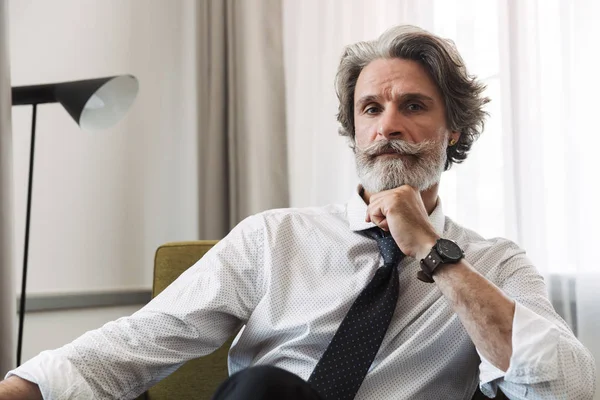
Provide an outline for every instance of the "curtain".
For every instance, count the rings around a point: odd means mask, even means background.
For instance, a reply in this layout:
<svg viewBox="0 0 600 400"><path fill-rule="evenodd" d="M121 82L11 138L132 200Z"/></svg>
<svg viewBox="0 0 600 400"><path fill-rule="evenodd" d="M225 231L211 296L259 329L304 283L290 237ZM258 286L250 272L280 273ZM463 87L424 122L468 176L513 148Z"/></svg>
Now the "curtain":
<svg viewBox="0 0 600 400"><path fill-rule="evenodd" d="M284 45L287 90L288 136L290 171L290 199L292 206L309 206L331 201L345 201L357 183L351 151L337 134L337 101L333 87L335 72L344 45L362 40L372 40L388 28L402 23L417 25L454 41L464 58L469 71L487 83L487 94L492 100L487 109L490 114L483 133L466 161L443 174L440 193L445 214L486 237L501 236L513 240L523 247L547 281L550 295L555 307L600 362L600 346L592 339L600 334L600 270L594 252L600 238L596 228L600 223L600 191L597 178L596 153L600 143L596 121L600 81L596 78L600 57L595 45L600 37L600 27L594 18L600 11L600 4L593 0L560 1L460 0L356 0L350 1L284 0Z"/></svg>
<svg viewBox="0 0 600 400"><path fill-rule="evenodd" d="M199 151L200 223L199 238L221 238L238 222L248 215L271 208L286 207L289 201L287 164L285 98L283 60L281 2L277 0L224 1L220 0L205 0L197 3L197 86Z"/></svg>
<svg viewBox="0 0 600 400"><path fill-rule="evenodd" d="M506 59L504 84L506 88L504 120L513 142L511 154L504 157L514 166L515 218L518 223L518 239L547 278L551 298L557 310L571 326L580 339L592 352L597 362L600 362L600 347L597 338L600 333L600 266L593 254L600 238L597 227L600 222L600 192L597 175L597 153L600 143L597 126L599 82L596 78L600 55L593 45L600 37L600 28L595 17L600 10L600 3L592 0L560 1L560 0L503 3L502 17L505 21L507 45L500 56Z"/></svg>
<svg viewBox="0 0 600 400"><path fill-rule="evenodd" d="M7 7L4 0L0 0L0 380L11 369L15 367L15 360L16 348L14 338L16 317L14 281L12 270L13 255L12 192L12 153L11 116L10 78L7 29Z"/></svg>

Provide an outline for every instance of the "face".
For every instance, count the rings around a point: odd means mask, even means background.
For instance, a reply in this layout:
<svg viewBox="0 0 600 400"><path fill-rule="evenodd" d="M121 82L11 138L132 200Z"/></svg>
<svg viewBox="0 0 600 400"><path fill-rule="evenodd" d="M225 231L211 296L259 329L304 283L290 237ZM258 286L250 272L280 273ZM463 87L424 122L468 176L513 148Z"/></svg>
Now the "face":
<svg viewBox="0 0 600 400"><path fill-rule="evenodd" d="M448 141L452 138L458 141L459 133L448 131L446 120L444 103L438 88L422 66L415 61L399 59L378 59L367 65L358 77L354 95L355 152L358 175L364 188L371 194L391 189L407 184L423 191L438 183L445 166Z"/></svg>

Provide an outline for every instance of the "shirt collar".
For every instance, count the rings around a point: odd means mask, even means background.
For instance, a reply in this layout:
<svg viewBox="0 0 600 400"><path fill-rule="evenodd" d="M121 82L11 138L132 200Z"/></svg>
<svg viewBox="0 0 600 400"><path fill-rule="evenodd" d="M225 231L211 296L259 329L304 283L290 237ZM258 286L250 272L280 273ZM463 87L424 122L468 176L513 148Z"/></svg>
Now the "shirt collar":
<svg viewBox="0 0 600 400"><path fill-rule="evenodd" d="M367 205L360 195L361 190L361 186L359 185L347 203L347 217L351 231L360 231L375 227L375 225L371 222L365 222L365 218L367 210ZM440 197L438 197L436 206L433 211L428 217L438 235L442 236L445 222L445 217L443 213Z"/></svg>

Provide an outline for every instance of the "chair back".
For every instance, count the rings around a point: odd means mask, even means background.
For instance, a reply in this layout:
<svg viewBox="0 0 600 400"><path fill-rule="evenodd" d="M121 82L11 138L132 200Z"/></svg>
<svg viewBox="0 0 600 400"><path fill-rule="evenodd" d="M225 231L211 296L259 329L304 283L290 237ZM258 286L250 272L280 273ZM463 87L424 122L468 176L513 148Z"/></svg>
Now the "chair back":
<svg viewBox="0 0 600 400"><path fill-rule="evenodd" d="M206 356L196 359L187 362L172 374L151 388L146 394L146 398L152 400L194 399L203 400L209 400L220 384L228 377L227 364L227 356L233 337L232 337L216 351ZM187 269L196 263L217 241L206 241L199 241L170 243L160 246L157 250L155 256L153 286L153 298L169 285Z"/></svg>

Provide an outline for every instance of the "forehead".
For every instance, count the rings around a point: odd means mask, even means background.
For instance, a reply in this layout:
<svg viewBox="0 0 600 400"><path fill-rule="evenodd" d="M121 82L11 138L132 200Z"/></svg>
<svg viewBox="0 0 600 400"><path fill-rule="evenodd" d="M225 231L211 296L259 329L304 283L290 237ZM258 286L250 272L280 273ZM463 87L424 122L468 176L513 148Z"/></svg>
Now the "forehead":
<svg viewBox="0 0 600 400"><path fill-rule="evenodd" d="M406 93L420 93L430 97L437 101L442 101L440 92L435 83L423 66L415 61L395 58L393 59L378 59L373 61L363 68L360 74L356 84L354 97L355 101L363 96L372 95L383 96L387 101Z"/></svg>

